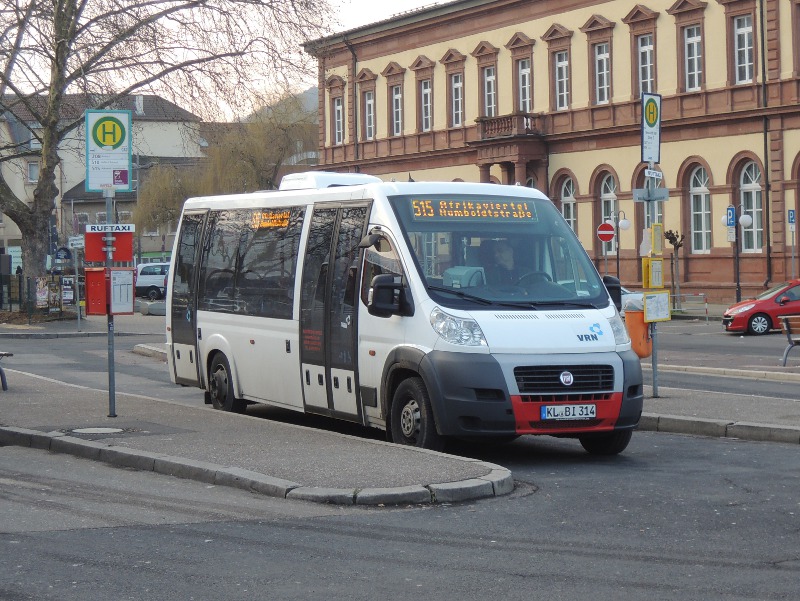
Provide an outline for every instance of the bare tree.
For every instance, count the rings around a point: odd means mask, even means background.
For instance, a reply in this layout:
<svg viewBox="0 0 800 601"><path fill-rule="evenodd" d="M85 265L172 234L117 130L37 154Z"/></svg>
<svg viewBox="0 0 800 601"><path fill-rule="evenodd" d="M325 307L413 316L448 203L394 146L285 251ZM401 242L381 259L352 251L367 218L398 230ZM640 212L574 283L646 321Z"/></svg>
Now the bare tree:
<svg viewBox="0 0 800 601"><path fill-rule="evenodd" d="M269 107L260 109L243 123L221 125L208 150L208 157L200 163L189 166L159 165L149 170L147 177L143 178L133 219L138 230L151 230L177 222L184 200L193 196L250 192L277 188L283 174L290 170L306 169L294 164L304 159L309 149L316 149L318 132L317 113L303 108L301 95L285 95Z"/></svg>
<svg viewBox="0 0 800 601"><path fill-rule="evenodd" d="M57 169L61 160L60 145L83 126L83 115L66 110L65 104L72 94L84 94L85 106L96 109L112 108L122 99L134 93L157 93L205 118L218 118L223 110L244 114L257 92L309 78L308 57L301 54L300 43L324 35L332 21L329 0L51 0L0 0L0 116L28 129L41 148L34 153L40 162L38 181L31 198L19 198L4 176L13 161L32 157L31 145L11 139L0 145L0 179L0 209L21 228L23 263L28 276L44 273L50 219L58 194Z"/></svg>

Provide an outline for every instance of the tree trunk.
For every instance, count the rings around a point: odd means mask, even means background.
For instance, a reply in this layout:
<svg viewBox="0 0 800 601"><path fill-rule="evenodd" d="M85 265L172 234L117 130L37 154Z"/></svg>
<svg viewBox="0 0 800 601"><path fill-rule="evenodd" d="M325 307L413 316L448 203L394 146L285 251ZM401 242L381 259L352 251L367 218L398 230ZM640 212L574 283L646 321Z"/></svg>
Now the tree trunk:
<svg viewBox="0 0 800 601"><path fill-rule="evenodd" d="M30 221L25 224L18 224L21 234L22 261L25 277L38 277L46 274L46 260L49 253L48 243L49 237L36 232L49 231L50 225L49 214L36 213L32 215Z"/></svg>

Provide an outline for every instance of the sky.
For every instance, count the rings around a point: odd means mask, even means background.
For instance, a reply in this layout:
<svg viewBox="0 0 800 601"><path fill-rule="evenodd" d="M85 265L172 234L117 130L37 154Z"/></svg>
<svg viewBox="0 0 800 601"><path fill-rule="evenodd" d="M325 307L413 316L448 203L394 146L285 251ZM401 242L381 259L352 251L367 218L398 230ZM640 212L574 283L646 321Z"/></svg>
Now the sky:
<svg viewBox="0 0 800 601"><path fill-rule="evenodd" d="M340 26L336 27L336 31L342 31L385 20L398 13L413 10L434 4L438 4L436 0L335 0L341 7L339 15ZM439 4L446 3L451 0L438 0Z"/></svg>

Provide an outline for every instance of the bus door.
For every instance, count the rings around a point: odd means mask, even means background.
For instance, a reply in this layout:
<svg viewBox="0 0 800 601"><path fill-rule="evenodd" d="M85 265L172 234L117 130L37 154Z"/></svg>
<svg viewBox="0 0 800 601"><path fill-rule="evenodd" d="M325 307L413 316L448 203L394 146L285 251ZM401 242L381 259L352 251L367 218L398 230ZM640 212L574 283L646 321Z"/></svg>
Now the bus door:
<svg viewBox="0 0 800 601"><path fill-rule="evenodd" d="M300 335L301 339L301 374L306 411L360 421L361 417L356 371L357 361L357 340L358 286L360 250L358 245L364 234L369 214L369 206L362 204L331 207L328 203L323 207L317 206L313 213L305 253L301 293Z"/></svg>
<svg viewBox="0 0 800 601"><path fill-rule="evenodd" d="M208 210L185 212L182 218L177 246L172 265L170 320L172 339L172 358L176 383L197 386L201 384L201 371L197 356L196 307L196 282L198 262L202 246L202 235Z"/></svg>

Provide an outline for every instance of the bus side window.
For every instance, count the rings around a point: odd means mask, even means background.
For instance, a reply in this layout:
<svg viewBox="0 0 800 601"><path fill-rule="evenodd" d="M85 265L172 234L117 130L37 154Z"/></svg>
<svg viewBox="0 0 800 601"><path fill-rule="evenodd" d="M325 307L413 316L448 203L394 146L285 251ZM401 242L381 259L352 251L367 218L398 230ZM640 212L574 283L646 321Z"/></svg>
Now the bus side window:
<svg viewBox="0 0 800 601"><path fill-rule="evenodd" d="M321 304L324 304L328 269L328 262L327 260L319 266L317 281L314 293L314 301Z"/></svg>
<svg viewBox="0 0 800 601"><path fill-rule="evenodd" d="M209 228L200 263L199 293L198 304L199 309L231 311L234 307L233 297L236 266L236 255L235 250L239 244L242 229L241 225L246 222L241 211L226 211L214 211L209 217Z"/></svg>
<svg viewBox="0 0 800 601"><path fill-rule="evenodd" d="M366 249L364 264L364 270L361 289L361 300L366 306L368 303L371 284L375 276L385 274L391 274L402 277L402 268L397 254L388 239L381 238L376 244Z"/></svg>
<svg viewBox="0 0 800 601"><path fill-rule="evenodd" d="M238 251L239 257L236 281L237 298L240 302L242 312L251 315L275 318L288 319L292 318L294 285L300 235L305 211L301 206L287 209L258 208L248 214L248 224L243 233Z"/></svg>

